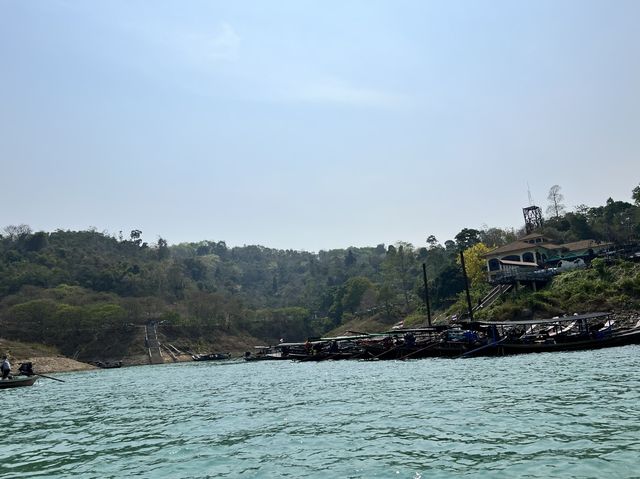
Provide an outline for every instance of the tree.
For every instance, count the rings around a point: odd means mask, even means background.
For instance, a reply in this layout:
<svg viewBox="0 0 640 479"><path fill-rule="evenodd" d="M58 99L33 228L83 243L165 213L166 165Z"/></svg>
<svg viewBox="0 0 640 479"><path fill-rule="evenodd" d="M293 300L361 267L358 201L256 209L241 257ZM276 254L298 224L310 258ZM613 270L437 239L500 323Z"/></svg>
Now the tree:
<svg viewBox="0 0 640 479"><path fill-rule="evenodd" d="M4 229L5 234L12 240L15 241L19 239L27 236L31 234L32 230L29 226L25 224L17 225L12 225L6 226Z"/></svg>
<svg viewBox="0 0 640 479"><path fill-rule="evenodd" d="M457 246L460 251L465 250L478 243L480 243L480 231L475 229L465 228L454 237Z"/></svg>
<svg viewBox="0 0 640 479"><path fill-rule="evenodd" d="M161 237L158 238L157 247L157 256L160 261L169 257L169 253L168 244L167 240Z"/></svg>
<svg viewBox="0 0 640 479"><path fill-rule="evenodd" d="M434 279L433 290L431 293L433 297L433 303L435 307L440 307L448 303L453 303L455 300L455 295L464 290L465 285L463 275L460 267L454 263L451 263L444 268Z"/></svg>
<svg viewBox="0 0 640 479"><path fill-rule="evenodd" d="M559 218L561 214L564 214L565 210L565 206L562 202L564 201L564 196L560 193L561 187L558 185L554 185L550 188L547 199L550 201L550 205L547 208L547 214L554 216L555 218Z"/></svg>
<svg viewBox="0 0 640 479"><path fill-rule="evenodd" d="M393 300L395 296L393 291L389 285L386 284L381 286L378 292L378 302L383 304L384 306L386 318L388 320L392 318L393 314Z"/></svg>
<svg viewBox="0 0 640 479"><path fill-rule="evenodd" d="M347 268L349 268L356 264L356 257L353 252L352 249L349 249L346 256L345 255L344 264Z"/></svg>
<svg viewBox="0 0 640 479"><path fill-rule="evenodd" d="M142 235L142 231L137 229L135 229L130 232L130 238L131 242L137 246L141 246L142 241L141 237Z"/></svg>
<svg viewBox="0 0 640 479"><path fill-rule="evenodd" d="M24 246L27 251L39 251L45 248L48 244L48 234L44 232L38 232L31 235L25 237Z"/></svg>
<svg viewBox="0 0 640 479"><path fill-rule="evenodd" d="M447 251L454 251L456 247L456 243L452 240L446 240L444 244Z"/></svg>
<svg viewBox="0 0 640 479"><path fill-rule="evenodd" d="M389 246L388 252L383 265L385 280L389 285L394 286L399 289L403 296L405 305L408 310L410 303L409 296L415 275L415 255L413 245L405 242L397 242L395 246Z"/></svg>
<svg viewBox="0 0 640 479"><path fill-rule="evenodd" d="M483 243L478 243L464 251L465 267L468 277L472 286L477 286L487 281L487 274L486 261L483 256L485 254L492 250ZM460 265L460 258L458 258L458 262Z"/></svg>
<svg viewBox="0 0 640 479"><path fill-rule="evenodd" d="M588 223L586 216L581 214L575 213L566 213L565 218L569 224L569 230L571 234L571 240L593 239L595 235L594 232Z"/></svg>
<svg viewBox="0 0 640 479"><path fill-rule="evenodd" d="M575 207L575 213L579 215L586 216L589 214L591 208L588 206L584 204L580 204Z"/></svg>
<svg viewBox="0 0 640 479"><path fill-rule="evenodd" d="M640 206L640 185L637 185L632 191L632 198L637 206Z"/></svg>
<svg viewBox="0 0 640 479"><path fill-rule="evenodd" d="M349 279L345 285L344 294L342 297L342 304L343 310L346 310L352 313L356 312L360 306L363 296L369 289L373 289L373 285L369 279L362 277L355 277L350 279Z"/></svg>
<svg viewBox="0 0 640 479"><path fill-rule="evenodd" d="M504 245L516 240L517 237L514 231L500 228L489 228L485 226L483 230L480 231L479 237L482 243L488 246L492 247L496 247Z"/></svg>

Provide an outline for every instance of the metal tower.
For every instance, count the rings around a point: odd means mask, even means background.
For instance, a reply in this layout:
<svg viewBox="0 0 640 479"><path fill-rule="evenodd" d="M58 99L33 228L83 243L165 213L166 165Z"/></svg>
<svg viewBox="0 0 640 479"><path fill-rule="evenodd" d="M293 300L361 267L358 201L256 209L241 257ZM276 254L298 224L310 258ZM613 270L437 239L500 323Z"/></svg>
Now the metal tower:
<svg viewBox="0 0 640 479"><path fill-rule="evenodd" d="M525 228L526 234L529 234L543 226L543 222L541 208L536 206L530 206L523 209L523 213L525 221Z"/></svg>

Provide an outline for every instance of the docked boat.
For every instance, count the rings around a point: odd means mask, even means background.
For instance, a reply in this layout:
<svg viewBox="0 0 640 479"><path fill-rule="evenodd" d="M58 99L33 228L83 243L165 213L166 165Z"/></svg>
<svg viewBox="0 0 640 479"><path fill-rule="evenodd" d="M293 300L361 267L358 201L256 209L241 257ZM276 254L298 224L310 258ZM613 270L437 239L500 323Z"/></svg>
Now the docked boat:
<svg viewBox="0 0 640 479"><path fill-rule="evenodd" d="M493 322L484 322L478 323L479 329L484 329L489 340L481 347L464 353L463 357L478 356L493 356L545 352L553 352L598 349L635 344L640 344L640 328L614 328L612 320L608 319L611 313L590 313L586 314L547 319L523 321Z"/></svg>
<svg viewBox="0 0 640 479"><path fill-rule="evenodd" d="M206 361L221 360L225 360L230 358L230 355L225 353L212 353L210 354L202 354L204 355L198 354L192 356L192 357L194 361Z"/></svg>
<svg viewBox="0 0 640 479"><path fill-rule="evenodd" d="M617 327L610 313L590 313L586 314L525 321L481 322L477 321L412 329L393 330L381 333L363 333L353 332L351 336L312 338L303 343L281 343L275 346L258 346L256 353L245 352L245 361L276 360L291 360L305 362L352 359L371 360L399 360L440 357L449 358L509 355L542 352L554 352L597 349L634 344L640 344L640 320L634 327Z"/></svg>
<svg viewBox="0 0 640 479"><path fill-rule="evenodd" d="M278 345L280 346L255 346L255 351L254 353L247 351L244 355L244 360L249 361L288 360L293 359L288 355L289 351L287 347Z"/></svg>
<svg viewBox="0 0 640 479"><path fill-rule="evenodd" d="M434 357L456 357L466 352L477 348L486 342L486 337L477 331L459 327L440 326L412 329L405 329L387 332L382 338L368 338L357 342L368 354L361 359L373 360L403 359L416 359Z"/></svg>
<svg viewBox="0 0 640 479"><path fill-rule="evenodd" d="M36 376L14 376L13 378L0 380L0 389L5 389L10 388L31 386L37 381L38 377Z"/></svg>
<svg viewBox="0 0 640 479"><path fill-rule="evenodd" d="M102 369L107 369L118 368L122 367L122 361L111 361L113 362L105 361L89 361L88 363Z"/></svg>

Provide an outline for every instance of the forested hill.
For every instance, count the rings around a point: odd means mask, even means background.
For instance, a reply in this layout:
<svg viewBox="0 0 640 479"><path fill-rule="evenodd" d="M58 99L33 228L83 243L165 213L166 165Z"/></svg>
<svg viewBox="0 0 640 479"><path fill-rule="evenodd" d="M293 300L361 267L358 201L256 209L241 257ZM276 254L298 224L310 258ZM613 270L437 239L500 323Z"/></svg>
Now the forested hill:
<svg viewBox="0 0 640 479"><path fill-rule="evenodd" d="M61 348L64 353L88 356L97 354L98 345L126 338L129 332L151 321L161 321L167 331L175 336L193 340L214 339L218 333L245 334L267 341L283 337L295 340L324 333L356 317L374 317L389 324L404 318L424 318L422 264L426 263L432 307L441 310L454 303L465 285L457 260L460 251L464 251L474 294L479 295L486 291L482 253L515 239L519 232L495 228L474 229L466 228L442 245L434 236L428 236L423 247L401 242L392 245L311 252L272 249L259 246L228 247L223 241L206 241L169 246L163 238L152 244L145 243L141 230L132 230L127 238L94 231L76 231L34 232L26 225L6 227L0 240L0 337L48 343ZM558 240L567 241L591 238L616 242L627 242L640 234L640 208L630 203L610 200L603 206L594 208L580 207L567 214L556 206L555 215L546 220L543 233Z"/></svg>
<svg viewBox="0 0 640 479"><path fill-rule="evenodd" d="M95 231L32 232L27 226L7 227L0 243L0 317L2 332L23 340L49 342L59 346L67 345L67 353L77 352L78 342L103 340L122 325L141 325L151 320L160 321L175 332L193 338L215 336L217 331L244 332L266 340L284 337L295 339L321 334L358 314L377 314L390 323L399 320L418 306L421 300L421 262L426 261L427 247L416 250L409 244L325 251L318 253L271 249L258 246L227 247L224 242L208 241L170 246L162 239L152 246L143 242L141 232L135 229L126 240ZM439 304L454 296L462 287L462 277L455 266L456 246L451 241L446 248L434 243L431 250L430 275L435 278L434 301Z"/></svg>

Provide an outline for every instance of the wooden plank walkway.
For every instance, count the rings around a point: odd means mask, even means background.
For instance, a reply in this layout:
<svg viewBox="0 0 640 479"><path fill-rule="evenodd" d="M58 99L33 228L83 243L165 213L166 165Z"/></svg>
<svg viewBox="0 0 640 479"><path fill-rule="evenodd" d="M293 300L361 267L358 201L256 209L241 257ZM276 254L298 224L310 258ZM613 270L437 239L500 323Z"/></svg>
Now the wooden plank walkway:
<svg viewBox="0 0 640 479"><path fill-rule="evenodd" d="M163 364L165 361L162 352L160 343L157 336L157 323L151 322L146 325L145 338L145 343L148 351L150 363L153 364Z"/></svg>

